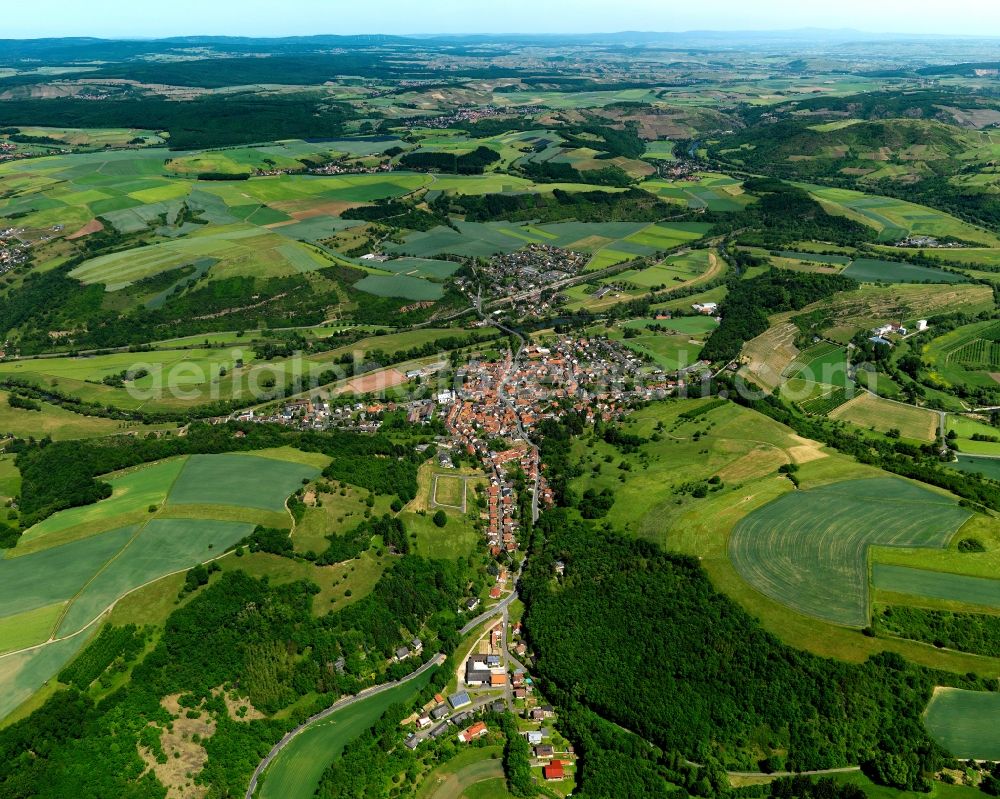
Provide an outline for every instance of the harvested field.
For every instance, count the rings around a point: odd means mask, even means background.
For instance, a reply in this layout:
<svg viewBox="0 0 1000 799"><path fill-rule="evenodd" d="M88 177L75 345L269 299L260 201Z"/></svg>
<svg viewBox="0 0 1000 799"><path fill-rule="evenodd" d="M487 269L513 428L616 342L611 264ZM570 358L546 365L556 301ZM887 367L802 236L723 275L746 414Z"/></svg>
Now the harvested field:
<svg viewBox="0 0 1000 799"><path fill-rule="evenodd" d="M793 344L799 329L794 324L784 323L773 327L745 344L742 353L744 364L741 373L771 392L781 384L783 374L799 354L799 349Z"/></svg>

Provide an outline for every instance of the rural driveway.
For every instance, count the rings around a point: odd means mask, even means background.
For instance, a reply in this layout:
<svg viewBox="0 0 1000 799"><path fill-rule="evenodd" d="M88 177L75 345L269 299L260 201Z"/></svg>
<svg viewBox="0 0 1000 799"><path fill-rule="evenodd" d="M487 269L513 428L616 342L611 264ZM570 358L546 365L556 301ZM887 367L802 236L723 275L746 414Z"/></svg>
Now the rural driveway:
<svg viewBox="0 0 1000 799"><path fill-rule="evenodd" d="M245 795L245 799L252 799L257 787L260 776L267 767L285 746L310 725L360 701L384 692L413 680L431 668L442 665L446 659L445 655L439 653L405 678L401 680L385 683L365 690L355 695L342 699L311 717L303 723L288 733L276 744L255 770Z"/></svg>

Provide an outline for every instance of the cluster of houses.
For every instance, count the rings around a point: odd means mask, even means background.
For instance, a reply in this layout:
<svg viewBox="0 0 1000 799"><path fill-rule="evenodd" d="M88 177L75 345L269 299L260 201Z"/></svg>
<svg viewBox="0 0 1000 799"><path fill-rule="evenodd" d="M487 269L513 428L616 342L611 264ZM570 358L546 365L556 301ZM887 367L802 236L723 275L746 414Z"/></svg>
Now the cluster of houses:
<svg viewBox="0 0 1000 799"><path fill-rule="evenodd" d="M0 274L3 274L24 263L28 260L27 246L18 237L19 230L13 228L0 230Z"/></svg>
<svg viewBox="0 0 1000 799"><path fill-rule="evenodd" d="M391 159L385 159L374 165L366 165L351 161L335 161L308 169L308 174L325 175L368 174L386 173L394 171L395 165Z"/></svg>
<svg viewBox="0 0 1000 799"><path fill-rule="evenodd" d="M894 344L892 337L902 338L907 336L911 333L906 327L898 323L889 323L872 329L869 341L875 345L893 346ZM928 330L928 324L927 320L918 320L916 324L916 328L914 332L919 333Z"/></svg>
<svg viewBox="0 0 1000 799"><path fill-rule="evenodd" d="M524 439L517 414L500 396L501 385L515 364L509 350L502 361L471 365L467 368L466 379L473 378L459 393L448 410L445 422L447 430L469 454L478 457L488 475L486 523L487 546L495 557L505 551L513 555L519 548L517 536L520 527L516 491L510 468L520 465L530 485L540 484L541 501L551 500L551 491L541 478L537 448ZM492 446L495 441L514 439L513 445L498 451Z"/></svg>
<svg viewBox="0 0 1000 799"><path fill-rule="evenodd" d="M511 253L493 256L481 267L485 286L494 296L503 297L533 289L541 290L556 282L578 275L585 269L589 259L587 255L545 244L531 244L525 248Z"/></svg>
<svg viewBox="0 0 1000 799"><path fill-rule="evenodd" d="M416 713L401 722L403 726L415 725L416 731L409 735L404 742L407 748L414 750L426 739L437 740L458 730L456 737L460 743L469 743L485 736L490 732L487 724L481 720L475 720L475 715L479 710L488 709L496 713L504 713L508 707L502 699L496 699L473 707L473 701L467 692L461 691L445 699L441 694L437 694Z"/></svg>
<svg viewBox="0 0 1000 799"><path fill-rule="evenodd" d="M965 245L960 242L954 241L943 242L932 236L919 235L917 236L910 236L899 241L894 246L900 248L915 248L922 249L926 248L939 249L948 249L963 248Z"/></svg>
<svg viewBox="0 0 1000 799"><path fill-rule="evenodd" d="M522 116L538 111L529 107L510 108L493 105L485 105L457 109L450 114L444 115L429 119L421 118L410 120L403 124L410 128L449 129L459 123L474 124L483 120L513 115Z"/></svg>

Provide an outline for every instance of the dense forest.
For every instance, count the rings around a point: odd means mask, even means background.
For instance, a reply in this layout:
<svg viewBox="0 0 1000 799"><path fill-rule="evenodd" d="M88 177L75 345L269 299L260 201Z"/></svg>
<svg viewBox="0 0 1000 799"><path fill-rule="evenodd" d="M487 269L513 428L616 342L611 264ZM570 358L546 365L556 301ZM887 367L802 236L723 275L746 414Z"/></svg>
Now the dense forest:
<svg viewBox="0 0 1000 799"><path fill-rule="evenodd" d="M170 134L170 148L178 150L226 146L293 138L333 138L343 135L346 122L354 116L350 107L308 94L263 95L250 92L209 95L185 102L175 102L159 97L131 98L97 102L70 98L5 100L2 107L3 123L28 127L37 125L78 128L127 128L165 130ZM213 73L218 74L230 60L211 60ZM266 70L268 66L259 59L250 59ZM169 66L183 69L188 62L180 62Z"/></svg>
<svg viewBox="0 0 1000 799"><path fill-rule="evenodd" d="M757 757L767 757L791 770L827 768L860 763L873 780L900 788L925 789L927 775L937 767L943 754L928 736L919 717L936 684L984 688L978 681L923 670L888 652L857 665L820 658L784 645L737 605L714 589L696 559L665 553L654 545L596 529L560 509L545 513L536 528L534 553L522 583L526 626L537 657L536 672L548 694L562 705L577 702L659 746L695 762L718 761L743 768L755 765ZM554 561L565 563L565 576L554 578Z"/></svg>
<svg viewBox="0 0 1000 799"><path fill-rule="evenodd" d="M1000 618L987 614L962 613L893 605L880 608L872 617L873 626L876 633L900 637L924 642L938 647L993 657L1000 657Z"/></svg>
<svg viewBox="0 0 1000 799"><path fill-rule="evenodd" d="M0 296L0 331L9 332L17 329L16 344L25 355L68 346L86 350L138 345L170 337L224 330L318 324L346 299L354 306L353 317L362 323L399 325L423 321L436 309L418 307L401 313L401 308L414 303L398 298L380 297L355 289L353 284L366 277L362 270L332 265L306 275L267 277L232 276L193 284L171 293L161 307L149 308L142 305L126 313L105 306L108 296L102 284L84 286L67 274L86 259L80 256L51 271L29 273L19 290ZM435 308L448 308L455 300L448 292ZM49 334L52 330L73 331L55 341ZM134 292L149 291L150 285L134 286ZM168 287L177 279L167 275Z"/></svg>
<svg viewBox="0 0 1000 799"><path fill-rule="evenodd" d="M405 154L400 160L400 165L411 169L446 172L456 174L482 174L487 167L501 160L499 154L491 148L484 146L480 146L471 152L459 154L449 152L427 151L419 150Z"/></svg>
<svg viewBox="0 0 1000 799"><path fill-rule="evenodd" d="M571 219L582 222L609 222L614 221L655 222L677 213L677 208L640 189L630 188L623 192L611 193L605 191L569 192L562 189L554 189L551 196L539 193L464 195L441 195L433 204L443 215L452 211L463 214L468 221L482 222L499 220L553 222Z"/></svg>
<svg viewBox="0 0 1000 799"><path fill-rule="evenodd" d="M796 272L772 268L768 272L749 279L742 279L739 273L734 271L727 280L728 292L721 308L722 322L709 338L699 357L709 361L730 361L738 356L744 343L765 332L769 326L769 316L780 312L800 309L812 303L829 297L839 291L846 291L857 287L857 283L849 278L838 275Z"/></svg>
<svg viewBox="0 0 1000 799"><path fill-rule="evenodd" d="M804 190L774 178L754 178L746 180L743 187L746 191L759 196L759 200L737 212L711 215L716 224L714 232L718 234L737 234L740 244L777 250L796 241L809 241L826 242L838 245L856 245L875 241L879 235L873 228L843 216L830 214Z"/></svg>

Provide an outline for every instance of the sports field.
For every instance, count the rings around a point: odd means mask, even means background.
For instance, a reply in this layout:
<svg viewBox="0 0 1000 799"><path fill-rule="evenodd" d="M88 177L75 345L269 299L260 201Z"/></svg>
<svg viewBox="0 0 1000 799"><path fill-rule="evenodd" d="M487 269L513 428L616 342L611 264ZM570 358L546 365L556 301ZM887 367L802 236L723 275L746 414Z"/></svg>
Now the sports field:
<svg viewBox="0 0 1000 799"><path fill-rule="evenodd" d="M475 500L475 486L484 484L483 473L470 469L458 471L437 468L429 463L421 466L418 475L418 491L416 497L407 505L399 516L411 534L415 551L423 557L451 560L468 557L482 540L475 524L480 512ZM446 513L446 525L440 528L432 521L437 509ZM460 480L460 475L469 479Z"/></svg>
<svg viewBox="0 0 1000 799"><path fill-rule="evenodd" d="M842 625L864 627L869 621L867 562L869 547L874 545L943 548L970 514L955 502L906 481L890 478L845 481L784 495L746 517L734 528L729 543L729 557L740 575L757 590L800 613Z"/></svg>
<svg viewBox="0 0 1000 799"><path fill-rule="evenodd" d="M978 692L947 688L937 688L924 716L925 724L933 739L953 756L963 759L1000 760L1000 726L996 723L1000 715L1000 693Z"/></svg>
<svg viewBox="0 0 1000 799"><path fill-rule="evenodd" d="M411 702L430 681L434 669L430 669L414 680L357 702L308 727L298 735L282 750L266 771L257 793L260 799L312 799L325 769L339 757L345 746L367 729L393 704Z"/></svg>
<svg viewBox="0 0 1000 799"><path fill-rule="evenodd" d="M955 602L970 605L1000 609L1000 580L940 572L875 562L872 566L872 584L877 590L906 595Z"/></svg>

